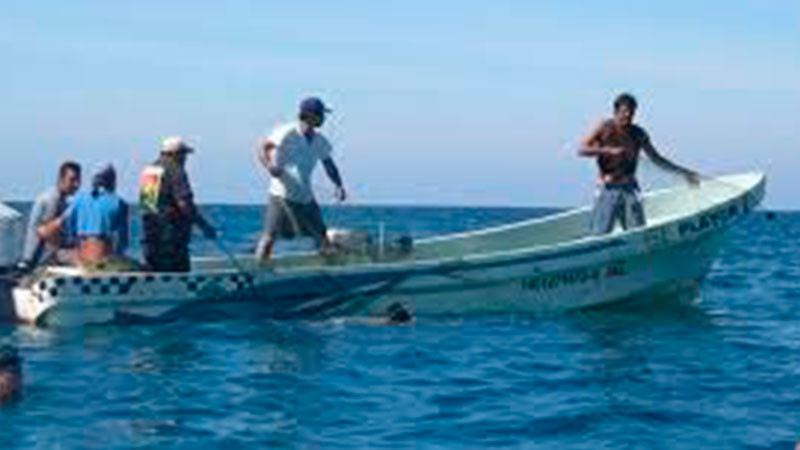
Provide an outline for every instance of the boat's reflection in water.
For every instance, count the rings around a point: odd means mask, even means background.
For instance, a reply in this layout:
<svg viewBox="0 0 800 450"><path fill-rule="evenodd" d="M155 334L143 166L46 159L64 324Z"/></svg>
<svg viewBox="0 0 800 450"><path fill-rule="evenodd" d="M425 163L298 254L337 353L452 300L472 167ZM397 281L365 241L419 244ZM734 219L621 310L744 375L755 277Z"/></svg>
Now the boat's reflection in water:
<svg viewBox="0 0 800 450"><path fill-rule="evenodd" d="M320 374L324 342L306 326L301 324L263 320L212 320L206 317L203 321L185 320L151 326L128 327L128 335L118 334L112 339L131 340L122 347L131 349L127 355L116 355L106 364L120 382L128 382L129 390L114 388L109 390L129 396L126 401L113 401L117 409L108 413L121 419L116 424L132 443L153 442L151 437L170 435L192 436L206 432L192 417L213 418L216 436L228 434L232 437L261 436L268 442L273 437L277 440L269 444L282 445L282 439L294 435L304 417L317 417L323 411L311 411L322 403Z"/></svg>
<svg viewBox="0 0 800 450"><path fill-rule="evenodd" d="M594 406L598 413L617 418L624 417L638 421L644 426L650 426L654 423L672 423L688 419L688 411L703 410L695 404L703 395L700 391L696 397L686 397L686 385L700 384L698 378L708 377L709 384L714 384L713 377L726 371L724 334L709 306L702 303L698 286L688 286L667 292L656 292L620 303L569 313L568 319L581 336L582 346L591 345L594 349L583 348L580 368L587 386L598 393ZM638 436L630 435L630 446L642 445Z"/></svg>

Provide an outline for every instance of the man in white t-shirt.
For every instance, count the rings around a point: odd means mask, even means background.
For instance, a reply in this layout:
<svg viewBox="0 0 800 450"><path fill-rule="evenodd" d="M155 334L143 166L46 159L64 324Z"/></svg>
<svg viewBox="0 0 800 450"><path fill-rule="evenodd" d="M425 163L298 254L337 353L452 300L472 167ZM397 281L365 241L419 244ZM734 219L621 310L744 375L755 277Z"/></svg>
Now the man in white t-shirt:
<svg viewBox="0 0 800 450"><path fill-rule="evenodd" d="M329 142L317 129L321 127L329 110L321 100L312 96L300 102L298 121L277 127L269 138L265 139L259 149L259 159L271 175L270 200L266 214L265 229L256 251L258 257L262 260L269 260L276 237L290 238L301 235L309 236L315 239L324 254L330 247L320 209L315 199L311 184L311 176L320 160L328 176L336 187L336 196L339 201L346 200L346 193L337 167L331 156L332 148Z"/></svg>

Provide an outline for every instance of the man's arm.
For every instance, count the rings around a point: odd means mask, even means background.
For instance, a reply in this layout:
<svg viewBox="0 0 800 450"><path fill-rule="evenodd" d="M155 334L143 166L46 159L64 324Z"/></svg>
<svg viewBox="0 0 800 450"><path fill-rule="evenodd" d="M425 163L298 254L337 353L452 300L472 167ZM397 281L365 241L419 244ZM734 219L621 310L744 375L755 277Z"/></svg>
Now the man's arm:
<svg viewBox="0 0 800 450"><path fill-rule="evenodd" d="M206 237L210 239L216 238L216 231L212 225L201 215L195 203L192 189L185 171L181 171L178 175L173 191L174 201L177 206L185 217L189 217L194 225L198 226Z"/></svg>
<svg viewBox="0 0 800 450"><path fill-rule="evenodd" d="M656 165L664 170L682 175L685 177L690 184L699 184L699 174L675 163L665 157L658 152L651 142L649 138L645 138L642 144L642 149L645 153Z"/></svg>
<svg viewBox="0 0 800 450"><path fill-rule="evenodd" d="M605 147L601 145L600 137L605 126L605 122L601 122L584 138L581 140L578 151L578 155L585 157L595 157L603 155L617 155L623 152L623 149L618 147Z"/></svg>
<svg viewBox="0 0 800 450"><path fill-rule="evenodd" d="M346 197L346 193L344 189L342 180L337 166L331 157L329 157L322 160L323 166L329 178L337 188L336 195L339 201L345 201Z"/></svg>
<svg viewBox="0 0 800 450"><path fill-rule="evenodd" d="M64 211L61 215L48 221L40 223L37 229L37 236L42 241L49 241L53 239L67 227L69 229L74 230L77 217L77 208L75 203L71 203Z"/></svg>
<svg viewBox="0 0 800 450"><path fill-rule="evenodd" d="M217 239L217 231L195 207L194 223L200 228L206 238L211 239Z"/></svg>
<svg viewBox="0 0 800 450"><path fill-rule="evenodd" d="M277 147L270 139L264 139L259 146L258 156L261 163L268 171L270 175L276 178L281 176L283 172L283 169L275 164L274 154L277 148Z"/></svg>

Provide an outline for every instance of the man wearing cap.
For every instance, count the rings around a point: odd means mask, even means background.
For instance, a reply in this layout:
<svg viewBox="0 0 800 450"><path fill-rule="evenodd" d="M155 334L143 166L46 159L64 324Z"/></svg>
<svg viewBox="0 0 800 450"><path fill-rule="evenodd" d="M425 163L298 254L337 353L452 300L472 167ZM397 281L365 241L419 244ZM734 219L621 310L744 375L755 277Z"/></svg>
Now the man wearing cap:
<svg viewBox="0 0 800 450"><path fill-rule="evenodd" d="M197 225L208 239L216 239L216 231L198 211L194 201L192 189L185 168L186 158L195 150L179 137L170 137L163 140L160 151L160 156L154 163L143 170L140 179L140 206L144 231L143 248L145 261L149 270L160 272L186 272L190 270L189 244L191 239L192 226Z"/></svg>
<svg viewBox="0 0 800 450"><path fill-rule="evenodd" d="M311 185L311 175L320 160L328 176L336 187L336 196L339 201L346 200L346 193L337 167L331 156L332 147L329 141L317 130L323 125L326 113L331 112L319 98L311 97L300 102L298 121L277 127L270 137L266 138L260 146L258 155L261 162L272 177L270 188L270 198L266 216L264 233L259 242L256 253L261 260L268 260L271 256L276 236L291 238L300 235L310 236L316 240L323 254L331 247L320 209L315 199Z"/></svg>

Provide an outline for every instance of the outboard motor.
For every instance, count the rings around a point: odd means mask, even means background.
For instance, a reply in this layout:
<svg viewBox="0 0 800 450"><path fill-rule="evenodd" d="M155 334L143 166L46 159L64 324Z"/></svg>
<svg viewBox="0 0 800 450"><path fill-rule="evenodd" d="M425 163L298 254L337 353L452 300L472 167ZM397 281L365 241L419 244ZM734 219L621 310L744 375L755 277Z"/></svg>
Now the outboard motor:
<svg viewBox="0 0 800 450"><path fill-rule="evenodd" d="M0 273L8 273L20 260L22 251L25 229L24 219L22 214L7 205L0 203Z"/></svg>

